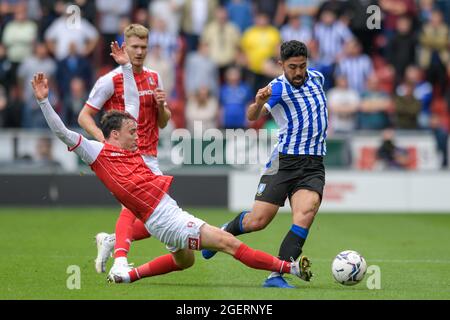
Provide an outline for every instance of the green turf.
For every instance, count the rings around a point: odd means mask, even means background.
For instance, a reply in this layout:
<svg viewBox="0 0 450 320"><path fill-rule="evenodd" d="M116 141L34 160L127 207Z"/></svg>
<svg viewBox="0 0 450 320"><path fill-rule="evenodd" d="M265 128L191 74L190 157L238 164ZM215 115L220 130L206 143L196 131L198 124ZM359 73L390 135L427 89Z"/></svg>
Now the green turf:
<svg viewBox="0 0 450 320"><path fill-rule="evenodd" d="M260 287L268 272L249 269L225 254L219 254L210 261L203 260L197 251L196 264L191 269L162 276L144 279L131 285L115 285L106 283L104 274L96 274L92 265L96 252L92 237L99 231L112 231L118 213L116 209L4 209L0 210L0 242L1 246L0 299L252 299L450 299L450 215L416 214L412 215L330 214L320 214L316 219L304 249L313 261L314 281L308 284L290 276L290 282L298 287L293 290L267 289ZM378 265L381 269L381 290L368 290L365 281L353 287L345 287L333 282L330 270L331 259L343 249L357 250L364 255L369 265ZM279 245L291 223L290 214L279 214L267 229L240 238L251 246L277 255ZM166 252L164 246L154 239L147 239L133 244L128 260L138 265ZM224 210L193 209L192 213L212 224L219 225L235 216ZM69 265L78 265L81 270L81 290L69 290L65 284L69 276L66 272Z"/></svg>

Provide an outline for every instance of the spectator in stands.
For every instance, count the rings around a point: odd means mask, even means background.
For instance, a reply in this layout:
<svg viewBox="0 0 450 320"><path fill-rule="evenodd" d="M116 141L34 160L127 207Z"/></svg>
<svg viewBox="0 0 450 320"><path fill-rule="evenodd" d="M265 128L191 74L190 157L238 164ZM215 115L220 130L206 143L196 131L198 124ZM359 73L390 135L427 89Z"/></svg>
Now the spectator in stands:
<svg viewBox="0 0 450 320"><path fill-rule="evenodd" d="M53 170L61 168L61 164L53 158L53 151L52 138L45 136L38 138L36 145L36 156L33 160L33 166L41 168L52 168Z"/></svg>
<svg viewBox="0 0 450 320"><path fill-rule="evenodd" d="M278 51L281 40L281 36L278 29L270 25L270 21L267 14L260 12L255 15L255 25L247 29L241 40L241 46L248 62L248 68L251 73L252 81L252 89L254 93L260 88L265 87L270 80L263 75L263 67L266 60L278 55Z"/></svg>
<svg viewBox="0 0 450 320"><path fill-rule="evenodd" d="M362 52L362 48L360 44L356 38L353 38L345 43L345 56L338 62L337 67L337 74L345 76L348 81L348 84L351 89L356 90L360 94L365 91L365 85L369 76L373 73L373 66L370 57Z"/></svg>
<svg viewBox="0 0 450 320"><path fill-rule="evenodd" d="M169 59L165 56L161 47L157 44L150 47L144 63L145 66L157 72L160 76L164 85L164 89L167 95L169 100L173 92L175 79L175 68L171 59Z"/></svg>
<svg viewBox="0 0 450 320"><path fill-rule="evenodd" d="M92 65L89 59L81 55L77 52L76 43L71 43L69 47L69 55L64 59L58 62L57 65L56 79L58 84L59 92L61 96L70 91L70 83L73 78L78 77L82 79L86 86L86 87L90 88L92 85L93 74Z"/></svg>
<svg viewBox="0 0 450 320"><path fill-rule="evenodd" d="M37 33L38 31L36 23L27 18L27 7L25 2L24 2L14 7L14 19L5 26L2 37L2 44L5 46L8 60L11 64L11 76L12 85L15 84L16 79L15 75L18 67L23 60L31 55L33 51L33 44L37 37Z"/></svg>
<svg viewBox="0 0 450 320"><path fill-rule="evenodd" d="M82 0L71 0L73 1L68 0L79 7L83 16L87 20L92 24L96 24L97 14L96 1ZM37 0L41 2L43 1L41 0Z"/></svg>
<svg viewBox="0 0 450 320"><path fill-rule="evenodd" d="M3 126L6 128L18 128L22 127L22 115L24 107L23 97L20 86L13 86L10 90L9 95L5 109L3 111L3 119L4 121Z"/></svg>
<svg viewBox="0 0 450 320"><path fill-rule="evenodd" d="M230 0L226 5L226 10L227 10L230 21L236 25L240 30L241 34L245 32L246 29L253 25L253 17L251 0Z"/></svg>
<svg viewBox="0 0 450 320"><path fill-rule="evenodd" d="M216 97L212 94L207 86L201 86L195 93L194 95L189 96L186 108L186 120L187 128L190 132L194 132L203 133L197 130L194 131L194 126L196 121L200 121L202 125L202 131L213 128L217 128L217 123L219 107L218 101Z"/></svg>
<svg viewBox="0 0 450 320"><path fill-rule="evenodd" d="M446 22L449 27L450 25L450 2L446 0L435 0L435 6L443 13L445 22Z"/></svg>
<svg viewBox="0 0 450 320"><path fill-rule="evenodd" d="M221 78L223 78L226 68L235 62L238 48L240 44L240 37L241 37L239 29L232 23L228 19L228 15L226 9L223 7L218 7L215 12L215 19L208 24L202 34L202 42L207 43L209 48L209 57L215 62L218 67Z"/></svg>
<svg viewBox="0 0 450 320"><path fill-rule="evenodd" d="M6 91L4 87L0 85L0 128L4 127L6 122L6 117L7 107L8 101Z"/></svg>
<svg viewBox="0 0 450 320"><path fill-rule="evenodd" d="M38 39L44 39L45 32L48 28L53 22L55 20L59 17L64 14L66 7L65 3L61 0L44 0L40 2L41 10L41 18L37 21L38 25ZM95 2L94 5L95 8Z"/></svg>
<svg viewBox="0 0 450 320"><path fill-rule="evenodd" d="M231 67L227 69L225 76L225 83L221 86L220 93L220 102L222 114L222 127L231 129L238 128L246 128L246 111L249 104L253 98L253 94L249 86L241 80L241 72L239 68L235 67Z"/></svg>
<svg viewBox="0 0 450 320"><path fill-rule="evenodd" d="M14 1L1 1L0 4L0 18L1 16L0 25L0 29L7 23L14 19L14 15L18 6L22 5L23 3L16 1L12 0Z"/></svg>
<svg viewBox="0 0 450 320"><path fill-rule="evenodd" d="M152 0L148 6L149 12L151 17L157 17L165 21L165 25L167 26L167 30L174 35L178 34L180 29L181 11L182 5L184 4L184 0Z"/></svg>
<svg viewBox="0 0 450 320"><path fill-rule="evenodd" d="M351 32L342 22L338 21L335 12L328 10L324 10L320 16L319 19L314 28L314 37L318 44L319 58L323 67L322 68L322 72L325 78L332 79L335 64L342 56L344 44L354 37ZM324 89L328 90L332 84L325 83Z"/></svg>
<svg viewBox="0 0 450 320"><path fill-rule="evenodd" d="M417 43L417 36L412 29L412 21L410 17L406 16L402 16L397 19L396 26L392 39L388 43L387 54L386 56L388 63L392 65L395 70L396 74L395 84L397 85L401 82L407 66L411 65L415 63L415 55Z"/></svg>
<svg viewBox="0 0 450 320"><path fill-rule="evenodd" d="M312 39L312 26L306 26L302 24L300 15L291 13L288 16L288 23L282 27L280 31L283 42L293 40L297 40L306 43L310 42Z"/></svg>
<svg viewBox="0 0 450 320"><path fill-rule="evenodd" d="M218 0L185 0L181 10L182 14L182 21L181 28L186 40L187 44L187 51L190 52L196 50L198 46L201 34L205 27L214 17L214 12L218 5Z"/></svg>
<svg viewBox="0 0 450 320"><path fill-rule="evenodd" d="M363 48L363 52L370 55L373 50L373 45L374 39L379 30L375 29L370 29L366 26L370 15L372 19L379 17L373 16L367 12L368 7L372 5L378 5L378 0L350 0L346 1L335 1L344 4L343 15L340 20L344 19L348 21L348 26L354 35L358 39L361 44ZM379 22L381 26L381 21L373 20L373 22Z"/></svg>
<svg viewBox="0 0 450 320"><path fill-rule="evenodd" d="M360 96L356 90L349 88L347 78L343 75L336 77L336 86L327 92L327 98L330 115L330 126L331 132L342 134L350 134L356 127L356 117L360 102Z"/></svg>
<svg viewBox="0 0 450 320"><path fill-rule="evenodd" d="M38 72L44 72L50 79L54 80L56 73L56 62L49 56L47 46L43 43L36 43L34 51L34 54L26 58L19 67L17 75L20 80L20 83L23 89L25 107L23 111L23 126L29 128L38 128L47 127L45 119L39 107L36 102L31 84L34 75Z"/></svg>
<svg viewBox="0 0 450 320"><path fill-rule="evenodd" d="M447 78L446 83L447 83L447 87L445 91L445 98L447 106L448 113L450 116L450 60L447 64L446 69L447 74Z"/></svg>
<svg viewBox="0 0 450 320"><path fill-rule="evenodd" d="M448 144L449 136L448 129L444 127L443 119L437 115L433 114L430 119L430 125L433 134L435 138L438 152L441 154L441 168L448 168Z"/></svg>
<svg viewBox="0 0 450 320"><path fill-rule="evenodd" d="M396 27L397 19L402 16L408 16L416 19L417 13L417 9L416 5L415 0L380 0L379 5L381 8L383 15L383 26L382 31L387 41L392 37Z"/></svg>
<svg viewBox="0 0 450 320"><path fill-rule="evenodd" d="M150 29L151 19L147 10L143 8L139 8L135 10L133 15L132 16L133 23L136 23L144 26L149 29Z"/></svg>
<svg viewBox="0 0 450 320"><path fill-rule="evenodd" d="M418 122L420 128L425 129L430 127L431 108L432 94L432 85L428 82L424 81L423 76L423 72L418 66L412 65L408 66L405 72L405 77L404 82L412 85L414 89L413 93L415 98L421 102L421 110L419 115ZM401 96L405 95L405 89L403 83L397 87L396 92L396 96Z"/></svg>
<svg viewBox="0 0 450 320"><path fill-rule="evenodd" d="M367 90L361 95L361 105L359 115L359 123L358 128L364 130L379 130L384 129L390 125L389 116L388 112L392 104L392 101L389 95L379 89L379 81L376 75L372 73L367 82Z"/></svg>
<svg viewBox="0 0 450 320"><path fill-rule="evenodd" d="M45 32L45 40L50 51L58 61L65 59L70 53L70 44L75 42L78 54L86 57L90 55L95 48L99 38L96 28L85 19L81 18L79 26L71 25L69 18L70 15L66 12L64 15L55 20ZM73 30L76 26L76 32Z"/></svg>
<svg viewBox="0 0 450 320"><path fill-rule="evenodd" d="M69 92L68 90L62 97L64 98L63 105L63 118L68 127L79 127L78 120L78 116L80 112L88 98L88 92L86 88L86 84L84 80L78 77L75 77L70 80Z"/></svg>
<svg viewBox="0 0 450 320"><path fill-rule="evenodd" d="M287 16L296 16L301 19L302 27L309 29L313 29L314 19L318 13L321 0L285 0L286 12ZM297 40L305 42L299 39L288 39L291 40Z"/></svg>
<svg viewBox="0 0 450 320"><path fill-rule="evenodd" d="M393 129L389 128L382 131L382 142L380 146L377 150L377 159L381 164L382 168L387 169L406 169L410 161L408 153L406 149L398 147L394 142L395 133Z"/></svg>
<svg viewBox="0 0 450 320"><path fill-rule="evenodd" d="M345 10L347 6L345 2L347 1L333 0L321 0L319 4L318 3L318 8L315 16L318 17L326 10L334 12L336 15L337 19L341 20L344 24L348 25L347 17L345 15ZM298 0L293 0L296 1Z"/></svg>
<svg viewBox="0 0 450 320"><path fill-rule="evenodd" d="M396 95L394 99L394 109L395 127L398 129L418 129L418 118L421 109L421 105L420 101L415 98L413 93L414 89L413 85L409 83L405 83L403 89L404 91L402 96Z"/></svg>
<svg viewBox="0 0 450 320"><path fill-rule="evenodd" d="M218 95L219 87L218 69L217 66L209 56L209 48L207 44L203 42L199 44L198 51L190 52L186 58L184 82L185 80L185 88L187 95L193 95L201 86L207 86L212 95Z"/></svg>
<svg viewBox="0 0 450 320"><path fill-rule="evenodd" d="M4 87L8 93L9 89L12 84L14 77L15 79L15 74L12 74L13 70L12 69L12 63L7 59L5 47L0 43L0 85Z"/></svg>
<svg viewBox="0 0 450 320"><path fill-rule="evenodd" d="M161 49L161 53L165 59L173 60L175 57L177 49L177 36L168 30L165 20L158 17L152 17L151 22L151 26L149 34L149 49L157 46Z"/></svg>
<svg viewBox="0 0 450 320"><path fill-rule="evenodd" d="M125 39L124 33L127 26L131 24L131 22L130 17L121 17L119 23L119 30L117 34L116 33L115 41L117 41L119 46L121 46Z"/></svg>
<svg viewBox="0 0 450 320"><path fill-rule="evenodd" d="M99 19L97 23L98 28L101 34L102 44L102 58L103 64L111 64L110 53L110 44L114 41L119 30L121 17L126 16L130 16L132 8L132 0L97 0L95 1Z"/></svg>
<svg viewBox="0 0 450 320"><path fill-rule="evenodd" d="M268 23L278 28L284 23L284 19L285 15L283 5L283 1L275 0L252 0L253 4L254 12L261 13L265 14L268 19Z"/></svg>
<svg viewBox="0 0 450 320"><path fill-rule="evenodd" d="M328 65L323 62L320 58L319 53L319 46L316 40L314 39L307 43L308 53L308 67L318 71L322 73L322 74L326 74L330 70ZM323 87L328 89L331 88L333 83L334 83L334 78L333 80L332 76L328 77L324 78L324 85Z"/></svg>
<svg viewBox="0 0 450 320"><path fill-rule="evenodd" d="M433 84L437 83L442 93L445 86L445 66L450 59L449 40L449 27L444 23L442 13L438 10L433 10L431 15L430 22L424 25L421 31L419 39L420 46L419 53L419 65L427 71L427 79Z"/></svg>
<svg viewBox="0 0 450 320"><path fill-rule="evenodd" d="M418 13L418 19L421 26L425 25L429 22L431 18L432 12L435 6L435 1L433 0L419 0L418 3L418 8L419 6Z"/></svg>

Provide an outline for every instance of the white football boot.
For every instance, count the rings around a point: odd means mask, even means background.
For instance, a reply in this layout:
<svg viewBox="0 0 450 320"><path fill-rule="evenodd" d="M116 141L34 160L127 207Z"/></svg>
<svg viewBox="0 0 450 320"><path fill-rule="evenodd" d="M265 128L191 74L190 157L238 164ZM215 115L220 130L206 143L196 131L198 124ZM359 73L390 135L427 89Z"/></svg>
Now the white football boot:
<svg viewBox="0 0 450 320"><path fill-rule="evenodd" d="M109 234L102 232L97 234L95 238L97 246L97 256L95 260L95 268L97 273L106 273L106 264L114 249L115 243L115 234Z"/></svg>
<svg viewBox="0 0 450 320"><path fill-rule="evenodd" d="M128 263L125 258L117 258L113 266L109 272L107 277L107 281L111 283L129 283L130 281L129 273L132 269L132 264L128 264Z"/></svg>
<svg viewBox="0 0 450 320"><path fill-rule="evenodd" d="M301 279L307 282L309 282L313 276L313 274L310 270L311 264L310 260L305 256L301 256L299 260L291 262L291 274L295 275Z"/></svg>

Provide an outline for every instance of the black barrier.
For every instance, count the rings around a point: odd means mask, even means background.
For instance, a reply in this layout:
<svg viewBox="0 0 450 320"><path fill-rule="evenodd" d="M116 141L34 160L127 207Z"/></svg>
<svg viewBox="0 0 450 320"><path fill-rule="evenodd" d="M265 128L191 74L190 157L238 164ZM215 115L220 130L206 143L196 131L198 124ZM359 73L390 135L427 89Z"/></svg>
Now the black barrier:
<svg viewBox="0 0 450 320"><path fill-rule="evenodd" d="M117 201L94 175L0 175L0 206L50 206L54 205L67 206L117 206ZM189 206L204 207L226 207L228 203L228 175L207 176L187 175L176 175L169 194L183 207Z"/></svg>

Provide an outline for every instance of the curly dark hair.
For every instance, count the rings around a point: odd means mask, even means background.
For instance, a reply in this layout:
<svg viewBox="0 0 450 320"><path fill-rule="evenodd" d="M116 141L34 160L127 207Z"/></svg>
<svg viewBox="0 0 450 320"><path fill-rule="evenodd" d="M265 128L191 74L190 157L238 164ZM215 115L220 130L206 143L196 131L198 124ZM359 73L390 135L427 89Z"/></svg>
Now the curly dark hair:
<svg viewBox="0 0 450 320"><path fill-rule="evenodd" d="M302 42L296 40L293 40L285 42L281 45L280 53L281 59L283 62L292 57L305 56L303 57L308 58L308 51L306 45Z"/></svg>

